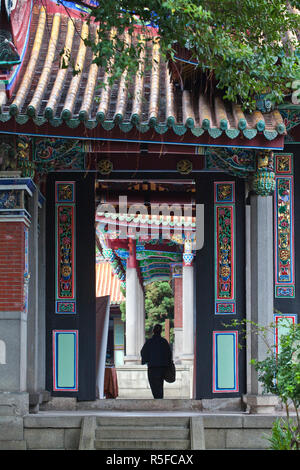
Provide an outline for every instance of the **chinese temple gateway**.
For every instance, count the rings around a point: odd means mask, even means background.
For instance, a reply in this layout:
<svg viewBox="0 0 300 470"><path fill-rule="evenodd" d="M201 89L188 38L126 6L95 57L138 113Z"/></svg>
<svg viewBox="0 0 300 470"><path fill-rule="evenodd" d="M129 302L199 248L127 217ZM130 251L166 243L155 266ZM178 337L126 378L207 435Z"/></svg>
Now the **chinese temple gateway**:
<svg viewBox="0 0 300 470"><path fill-rule="evenodd" d="M115 351L123 350L120 379L130 370L133 391L145 369L140 363L140 350L145 340L144 287L156 280L172 280L175 301L173 354L178 368L178 381L187 383L187 390L176 396L194 400L239 399L253 409L274 405L272 397L264 396L255 372L249 364L250 358L263 359L266 346L256 337L242 338L240 322L245 319L265 326L273 322L276 345L282 330L281 319L298 322L300 265L295 259L299 244L300 165L299 104L291 101L275 109L262 99L252 114L244 113L239 105L224 102L218 93L209 97L197 89L179 87L172 70L162 59L156 42L148 52L153 59L150 70L141 62L141 72L125 88L126 70L119 81L109 86L107 72L93 64L92 52L85 47L83 40L94 26L84 23L81 9L75 4L68 9L52 0L36 1L19 0L8 13L2 1L0 50L0 403L8 397L18 407L26 397L31 406L38 406L45 391L53 397L75 397L79 401L92 401L98 399L99 363L106 359L98 356L96 301L96 265L104 262L110 265L109 277L116 276L126 301L126 323ZM81 71L75 76L70 68L60 68L60 52L66 48ZM183 70L189 70L189 63L177 59ZM100 79L108 84L104 89L96 85ZM166 389L166 399L177 385Z"/></svg>

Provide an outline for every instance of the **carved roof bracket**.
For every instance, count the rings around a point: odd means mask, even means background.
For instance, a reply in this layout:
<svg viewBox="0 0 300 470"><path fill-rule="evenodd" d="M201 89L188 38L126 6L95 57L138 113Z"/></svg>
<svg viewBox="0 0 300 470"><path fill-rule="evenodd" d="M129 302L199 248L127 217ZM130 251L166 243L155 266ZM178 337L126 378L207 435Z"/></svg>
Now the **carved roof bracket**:
<svg viewBox="0 0 300 470"><path fill-rule="evenodd" d="M241 178L248 178L256 169L256 156L254 150L248 150L237 148L215 148L207 148L205 153L206 161L206 166L207 170L213 170L211 171L221 170L233 176Z"/></svg>

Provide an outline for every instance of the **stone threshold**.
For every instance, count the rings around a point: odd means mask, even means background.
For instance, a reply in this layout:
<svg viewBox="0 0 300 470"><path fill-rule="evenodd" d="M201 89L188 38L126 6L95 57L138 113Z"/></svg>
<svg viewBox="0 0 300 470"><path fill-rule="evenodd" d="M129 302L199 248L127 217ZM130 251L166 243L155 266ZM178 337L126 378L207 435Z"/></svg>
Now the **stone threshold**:
<svg viewBox="0 0 300 470"><path fill-rule="evenodd" d="M81 411L85 410L104 411L140 411L138 412L148 411L152 412L157 411L164 411L168 412L177 411L185 411L206 412L216 411L245 412L245 406L241 398L221 399L204 400L182 399L111 399L100 399L93 401L87 401L81 402L76 400L76 398L56 397L52 397L50 401L39 406L39 411Z"/></svg>

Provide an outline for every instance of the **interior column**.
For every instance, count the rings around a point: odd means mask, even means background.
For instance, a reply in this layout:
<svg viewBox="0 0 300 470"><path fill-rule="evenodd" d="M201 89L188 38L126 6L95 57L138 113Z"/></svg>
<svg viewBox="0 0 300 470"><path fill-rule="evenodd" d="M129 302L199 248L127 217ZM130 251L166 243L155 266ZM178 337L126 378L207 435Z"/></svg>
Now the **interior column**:
<svg viewBox="0 0 300 470"><path fill-rule="evenodd" d="M250 309L251 321L261 326L268 327L273 321L274 308L273 277L273 203L272 194L275 184L273 169L273 157L271 153L259 153L257 163L257 171L253 180L253 188L256 192L250 196L250 228L249 232L250 238L250 298L251 304ZM250 376L248 379L248 386L247 403L254 412L265 412L272 411L276 402L275 397L262 394L262 386L258 379L257 373L252 366ZM248 355L253 359L261 360L265 359L267 351L267 347L262 338L253 331L248 344ZM273 344L273 332L270 331L268 340L270 344ZM269 158L268 166L264 165L267 157Z"/></svg>
<svg viewBox="0 0 300 470"><path fill-rule="evenodd" d="M194 279L193 256L191 248L191 244L188 240L185 244L185 250L183 256L182 283L182 355L181 359L183 363L190 364L192 365L194 360Z"/></svg>
<svg viewBox="0 0 300 470"><path fill-rule="evenodd" d="M27 386L29 393L31 410L39 406L38 380L38 364L39 360L38 341L39 332L38 325L39 320L38 315L39 311L38 304L39 281L38 270L39 251L38 236L38 208L39 194L36 190L29 202L29 211L31 218L31 224L29 230L29 243L28 249L30 281L29 284L28 307L28 320L27 322L28 342L27 359L28 363L27 376Z"/></svg>
<svg viewBox="0 0 300 470"><path fill-rule="evenodd" d="M182 264L177 264L173 266L172 273L173 280L174 300L174 351L173 355L176 362L178 362L181 360L182 352Z"/></svg>
<svg viewBox="0 0 300 470"><path fill-rule="evenodd" d="M138 291L140 287L137 270L136 249L135 240L129 239L129 256L127 260L126 277L126 348L124 360L124 364L139 364L140 362L139 337L139 304L138 299L139 295Z"/></svg>
<svg viewBox="0 0 300 470"><path fill-rule="evenodd" d="M144 297L144 291L139 273L137 270L137 323L136 327L137 331L137 344L136 349L138 356L145 341L145 320Z"/></svg>

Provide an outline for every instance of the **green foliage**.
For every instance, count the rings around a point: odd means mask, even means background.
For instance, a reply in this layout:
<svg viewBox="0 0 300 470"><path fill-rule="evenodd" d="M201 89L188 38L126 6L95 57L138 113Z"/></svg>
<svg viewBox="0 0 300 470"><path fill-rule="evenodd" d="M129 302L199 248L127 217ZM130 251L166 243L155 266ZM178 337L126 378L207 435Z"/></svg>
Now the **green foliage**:
<svg viewBox="0 0 300 470"><path fill-rule="evenodd" d="M298 410L300 404L300 325L287 325L287 334L282 335L280 342L280 347L277 355L272 349L263 361L252 360L251 362L254 366L258 374L259 381L263 384L265 392L279 396L284 404L288 404L289 399Z"/></svg>
<svg viewBox="0 0 300 470"><path fill-rule="evenodd" d="M162 54L167 59L173 60L179 47L190 50L192 60L196 62L205 79L203 83L210 81L222 91L224 98L234 102L240 102L244 109L255 109L255 95L266 94L268 99L279 104L290 91L287 84L299 76L299 59L295 51L298 47L298 41L296 37L290 44L281 40L289 31L293 33L300 30L300 15L294 13L284 0L225 0L221 2L212 0L106 0L91 8L88 20L96 21L98 28L98 44L92 36L86 40L87 46L91 47L95 55L95 62L100 66L105 66L111 69L110 84L127 68L130 76L136 74L140 61L140 52L154 40L149 31L148 25L156 26ZM126 42L123 38L126 30L131 38L137 25L139 25L139 34L134 42ZM300 1L289 1L291 6L300 8ZM84 0L76 2L85 5ZM114 37L109 35L114 29Z"/></svg>
<svg viewBox="0 0 300 470"><path fill-rule="evenodd" d="M173 342L174 307L174 300L172 288L169 282L165 281L154 282L146 286L145 293L145 331L146 337L151 337L153 327L156 323L160 323L162 325L164 334L165 319L170 319L170 342Z"/></svg>
<svg viewBox="0 0 300 470"><path fill-rule="evenodd" d="M120 304L121 318L123 322L125 322L126 316L126 302L124 301L123 300ZM120 285L120 290L124 298L126 297L126 289L125 289L121 286Z"/></svg>
<svg viewBox="0 0 300 470"><path fill-rule="evenodd" d="M291 324L281 318L281 327L284 328L285 334L281 334L277 353L273 343L269 344L269 338L274 338L274 332L275 324L271 324L265 327L246 320L239 322L234 320L230 326L239 327L241 334L246 336L250 334L256 335L264 342L267 347L265 359L260 361L252 358L251 362L258 374L258 379L263 386L263 392L275 395L281 400L285 407L287 420L279 420L274 423L270 440L272 449L281 450L300 450L300 420L299 416L300 398L300 324ZM289 407L291 403L296 411L296 425L290 419Z"/></svg>
<svg viewBox="0 0 300 470"><path fill-rule="evenodd" d="M287 424L286 420L277 418L274 422L272 428L272 433L268 440L270 443L270 450L297 450L297 444L294 438L298 433L298 442L300 437L297 427L293 424L291 420Z"/></svg>
<svg viewBox="0 0 300 470"><path fill-rule="evenodd" d="M126 303L127 302L123 301L120 303L121 319L124 323L126 319Z"/></svg>

